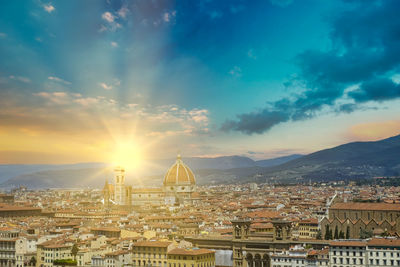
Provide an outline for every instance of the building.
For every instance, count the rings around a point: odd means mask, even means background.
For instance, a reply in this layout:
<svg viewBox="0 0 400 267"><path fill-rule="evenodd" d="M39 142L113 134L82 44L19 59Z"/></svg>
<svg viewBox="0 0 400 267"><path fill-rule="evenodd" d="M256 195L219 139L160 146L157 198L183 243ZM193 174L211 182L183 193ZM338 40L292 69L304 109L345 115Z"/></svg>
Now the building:
<svg viewBox="0 0 400 267"><path fill-rule="evenodd" d="M321 250L330 244L323 240L316 240L312 239L306 240L295 240L291 238L291 234L292 222L283 220L279 220L273 219L261 226L269 229L264 232L256 231L252 231L252 221L248 220L235 220L231 222L233 227L233 236L207 237L185 237L185 240L192 243L196 247L216 250L216 254L228 250L232 251L232 259L234 267L270 267L274 265L271 262L271 255L275 254L280 251L287 251L292 247L302 245L306 245L310 246L316 250ZM313 255L312 259L306 258L308 263L316 263L310 266L316 266L317 262L321 262L321 266L328 262L326 253L325 256L321 255ZM254 225L260 225L256 221Z"/></svg>
<svg viewBox="0 0 400 267"><path fill-rule="evenodd" d="M335 267L340 267L338 266L347 267L353 266L356 267L362 267L367 266L367 242L363 240L337 240L330 243L329 257L330 261L330 266Z"/></svg>
<svg viewBox="0 0 400 267"><path fill-rule="evenodd" d="M37 266L42 267L47 267L54 266L53 262L56 260L62 260L73 259L73 255L71 253L72 248L73 244L71 241L64 240L54 239L37 244Z"/></svg>
<svg viewBox="0 0 400 267"><path fill-rule="evenodd" d="M27 236L28 237L20 237L16 240L15 245L15 250L16 264L14 264L18 267L26 266L26 264L32 261L32 258L36 258L36 243L37 241L35 237L31 237Z"/></svg>
<svg viewBox="0 0 400 267"><path fill-rule="evenodd" d="M215 251L207 249L189 248L175 248L168 252L167 261L168 267L215 267Z"/></svg>
<svg viewBox="0 0 400 267"><path fill-rule="evenodd" d="M367 242L368 263L370 267L387 266L400 266L400 240L398 239L373 238Z"/></svg>
<svg viewBox="0 0 400 267"><path fill-rule="evenodd" d="M400 240L391 238L371 238L373 239L361 240L337 240L330 243L329 255L330 259L330 266L334 267L345 266L364 267L393 266L400 266Z"/></svg>
<svg viewBox="0 0 400 267"><path fill-rule="evenodd" d="M0 217L24 217L41 216L45 216L42 212L42 208L32 207L18 206L14 206L6 204L0 204Z"/></svg>
<svg viewBox="0 0 400 267"><path fill-rule="evenodd" d="M96 236L105 236L108 238L120 238L121 236L121 230L120 228L112 227L100 227L96 228L92 228L91 230L91 233Z"/></svg>
<svg viewBox="0 0 400 267"><path fill-rule="evenodd" d="M159 206L163 205L165 202L165 194L163 189L161 188L132 188L132 205L135 206L140 206L140 207L152 205Z"/></svg>
<svg viewBox="0 0 400 267"><path fill-rule="evenodd" d="M107 253L105 255L104 259L105 265L102 266L110 267L114 267L133 266L129 263L131 263L131 254L126 250L118 250L120 251L115 251Z"/></svg>
<svg viewBox="0 0 400 267"><path fill-rule="evenodd" d="M16 264L16 241L18 240L19 232L18 230L4 227L0 229L0 266L15 266Z"/></svg>
<svg viewBox="0 0 400 267"><path fill-rule="evenodd" d="M312 219L303 220L299 222L298 227L299 238L302 239L316 239L319 228L318 219L310 218Z"/></svg>
<svg viewBox="0 0 400 267"><path fill-rule="evenodd" d="M330 230L334 231L343 232L346 238L356 239L361 238L366 238L363 235L366 231L370 236L384 233L388 235L396 236L400 234L400 204L378 203L366 203L350 202L348 203L337 203L332 205L329 210L328 218L324 218L321 222L321 228L322 236L324 237L328 225Z"/></svg>
<svg viewBox="0 0 400 267"><path fill-rule="evenodd" d="M180 155L178 155L175 164L172 165L167 172L164 178L163 185L164 191L166 195L166 202L169 202L170 204L177 203L182 203L186 201L191 201L193 192L195 192L196 188L196 183L194 174L188 166L184 164L182 160Z"/></svg>
<svg viewBox="0 0 400 267"><path fill-rule="evenodd" d="M114 184L109 184L107 180L103 189L104 203L107 207L112 203L121 206L128 206L132 204L132 186L125 186L125 170L121 167L116 167L114 170L115 174L114 179Z"/></svg>
<svg viewBox="0 0 400 267"><path fill-rule="evenodd" d="M113 204L121 206L125 205L137 207L141 207L149 205L158 206L166 204L169 205L189 203L192 203L194 199L192 195L196 190L196 182L194 174L190 168L185 164L184 164L180 155L178 155L176 161L168 170L164 178L162 188L133 188L130 186L125 185L125 170L121 167L115 168L114 184L109 184L107 180L103 188L104 204L109 207Z"/></svg>
<svg viewBox="0 0 400 267"><path fill-rule="evenodd" d="M174 242L160 241L140 241L142 242L137 242L133 244L131 254L132 266L140 266L163 267L167 267L167 253L172 250L175 246Z"/></svg>
<svg viewBox="0 0 400 267"><path fill-rule="evenodd" d="M13 204L14 202L14 195L12 194L6 194L0 193L0 203L2 203Z"/></svg>
<svg viewBox="0 0 400 267"><path fill-rule="evenodd" d="M297 245L287 250L277 253L273 253L271 256L271 267L288 267L286 266L304 267L318 266L325 267L329 266L329 249L325 248L320 250L307 250L301 246Z"/></svg>

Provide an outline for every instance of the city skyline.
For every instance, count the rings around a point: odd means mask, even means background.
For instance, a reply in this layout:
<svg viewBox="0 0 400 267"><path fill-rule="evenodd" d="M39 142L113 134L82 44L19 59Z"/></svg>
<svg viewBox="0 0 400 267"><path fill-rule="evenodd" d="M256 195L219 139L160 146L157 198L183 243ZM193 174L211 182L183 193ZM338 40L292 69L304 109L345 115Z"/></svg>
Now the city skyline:
<svg viewBox="0 0 400 267"><path fill-rule="evenodd" d="M396 14L400 4L395 1L299 1L282 0L244 1L36 1L21 4L10 1L1 4L0 23L0 164L52 164L101 161L138 167L147 160L173 157L180 151L185 156L213 157L227 155L241 155L256 159L266 159L298 153L305 154L353 141L372 141L400 134L400 56L398 30L400 19Z"/></svg>

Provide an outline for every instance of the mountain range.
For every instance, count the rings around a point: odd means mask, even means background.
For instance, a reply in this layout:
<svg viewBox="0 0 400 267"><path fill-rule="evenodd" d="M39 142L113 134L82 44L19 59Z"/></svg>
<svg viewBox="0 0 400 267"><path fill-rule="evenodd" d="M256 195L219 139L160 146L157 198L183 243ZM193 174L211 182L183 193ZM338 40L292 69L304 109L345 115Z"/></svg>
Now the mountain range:
<svg viewBox="0 0 400 267"><path fill-rule="evenodd" d="M351 180L381 176L400 176L400 135L378 141L364 142L354 142L327 149L322 150L306 155L293 155L265 160L255 161L245 156L228 156L212 158L203 158L195 157L182 159L194 171L198 184L210 184L248 182L277 182L281 183L292 182ZM0 179L1 187L8 188L23 185L32 188L72 187L101 187L106 179L111 180L113 175L111 167L104 163L81 163L65 165L0 165ZM148 176L134 180L127 177L127 183L137 186L161 186L163 175L176 159L165 159L153 161L158 168L153 168L149 170Z"/></svg>

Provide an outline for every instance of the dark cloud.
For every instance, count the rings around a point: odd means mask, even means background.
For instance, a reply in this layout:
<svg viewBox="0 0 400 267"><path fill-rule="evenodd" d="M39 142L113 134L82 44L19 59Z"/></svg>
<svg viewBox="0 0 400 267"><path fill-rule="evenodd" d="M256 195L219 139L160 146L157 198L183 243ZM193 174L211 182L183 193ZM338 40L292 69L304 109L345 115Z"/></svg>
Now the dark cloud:
<svg viewBox="0 0 400 267"><path fill-rule="evenodd" d="M271 111L264 109L263 111L259 112L238 115L238 120L236 121L231 120L225 122L222 126L222 130L225 131L233 130L242 132L248 134L256 133L260 134L261 133L268 130L275 125L281 122L287 121L290 115L284 112L276 111Z"/></svg>
<svg viewBox="0 0 400 267"><path fill-rule="evenodd" d="M331 38L332 48L326 51L311 50L305 51L296 57L295 61L299 68L299 75L288 84L298 83L304 85L304 92L280 100L257 112L237 115L237 120L228 120L221 128L225 131L239 131L246 134L261 133L267 131L277 124L284 122L308 119L313 117L324 107L330 107L333 112L340 112L349 113L362 108L361 104L371 101L385 101L400 98L400 87L389 78L392 75L400 70L400 17L397 13L400 9L400 1L393 0L383 1L363 1L346 1L349 8L333 19L331 23ZM352 103L337 106L337 100L345 96L345 90L351 86L358 85L358 89L348 92L347 96Z"/></svg>
<svg viewBox="0 0 400 267"><path fill-rule="evenodd" d="M378 78L365 82L361 85L359 89L351 92L348 94L357 102L364 102L372 100L377 101L382 101L394 99L400 97L400 88L399 84L394 83L391 79L385 78Z"/></svg>

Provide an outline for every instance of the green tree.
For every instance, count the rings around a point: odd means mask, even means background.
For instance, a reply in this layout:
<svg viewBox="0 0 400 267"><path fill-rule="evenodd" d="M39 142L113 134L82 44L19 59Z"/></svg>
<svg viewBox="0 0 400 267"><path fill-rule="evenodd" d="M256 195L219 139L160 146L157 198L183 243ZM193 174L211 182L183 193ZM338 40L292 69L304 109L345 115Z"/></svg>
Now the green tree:
<svg viewBox="0 0 400 267"><path fill-rule="evenodd" d="M77 266L77 262L75 260L69 259L58 259L53 261L53 265L60 266Z"/></svg>
<svg viewBox="0 0 400 267"><path fill-rule="evenodd" d="M37 262L35 257L33 256L32 256L29 262L29 265L32 266L36 266L36 262Z"/></svg>
<svg viewBox="0 0 400 267"><path fill-rule="evenodd" d="M339 239L344 239L345 237L344 232L341 230L339 233Z"/></svg>
<svg viewBox="0 0 400 267"><path fill-rule="evenodd" d="M350 228L351 227L347 226L346 231L346 239L349 239L350 237Z"/></svg>
<svg viewBox="0 0 400 267"><path fill-rule="evenodd" d="M316 237L317 240L321 240L322 238L322 233L320 229L318 229Z"/></svg>
<svg viewBox="0 0 400 267"><path fill-rule="evenodd" d="M330 229L329 232L329 239L331 240L333 238L332 229Z"/></svg>
<svg viewBox="0 0 400 267"><path fill-rule="evenodd" d="M367 229L363 228L359 230L361 231L360 232L359 235L360 239L366 239L372 237L373 234L372 231L368 231Z"/></svg>
<svg viewBox="0 0 400 267"><path fill-rule="evenodd" d="M76 261L76 257L79 251L79 249L76 243L74 243L73 247L72 245L71 253L74 257L74 261Z"/></svg>
<svg viewBox="0 0 400 267"><path fill-rule="evenodd" d="M327 240L329 240L329 225L326 225L325 231L326 229L324 239Z"/></svg>
<svg viewBox="0 0 400 267"><path fill-rule="evenodd" d="M339 238L339 234L338 227L336 224L334 234L334 239L338 239Z"/></svg>

